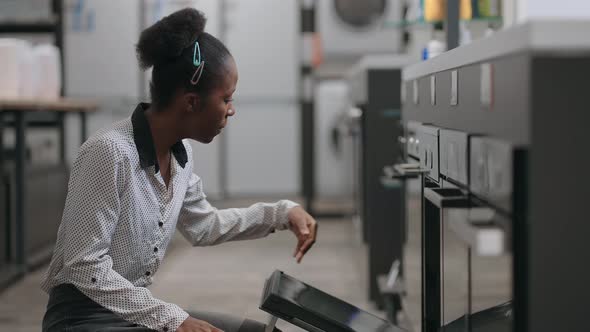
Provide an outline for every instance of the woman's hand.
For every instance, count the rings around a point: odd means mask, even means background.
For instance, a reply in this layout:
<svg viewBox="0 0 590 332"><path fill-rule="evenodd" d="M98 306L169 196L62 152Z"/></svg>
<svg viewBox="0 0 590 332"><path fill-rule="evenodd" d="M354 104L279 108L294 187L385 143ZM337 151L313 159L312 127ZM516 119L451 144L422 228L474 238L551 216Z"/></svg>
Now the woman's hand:
<svg viewBox="0 0 590 332"><path fill-rule="evenodd" d="M189 316L179 327L175 332L223 332L223 331L202 320L199 320Z"/></svg>
<svg viewBox="0 0 590 332"><path fill-rule="evenodd" d="M302 207L296 206L290 210L288 214L289 222L289 226L292 232L294 233L298 240L295 251L293 255L296 259L299 264L303 257L310 248L312 247L316 240L317 232L317 224L313 217L306 212Z"/></svg>

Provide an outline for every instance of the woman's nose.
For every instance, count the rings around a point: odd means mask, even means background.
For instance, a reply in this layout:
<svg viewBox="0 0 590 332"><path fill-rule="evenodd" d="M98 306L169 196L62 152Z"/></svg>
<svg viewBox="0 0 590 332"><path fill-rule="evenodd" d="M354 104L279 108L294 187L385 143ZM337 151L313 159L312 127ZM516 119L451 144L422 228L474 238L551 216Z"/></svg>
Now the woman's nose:
<svg viewBox="0 0 590 332"><path fill-rule="evenodd" d="M230 116L236 115L234 114L236 113L235 110L233 108L230 108L228 111L227 115Z"/></svg>

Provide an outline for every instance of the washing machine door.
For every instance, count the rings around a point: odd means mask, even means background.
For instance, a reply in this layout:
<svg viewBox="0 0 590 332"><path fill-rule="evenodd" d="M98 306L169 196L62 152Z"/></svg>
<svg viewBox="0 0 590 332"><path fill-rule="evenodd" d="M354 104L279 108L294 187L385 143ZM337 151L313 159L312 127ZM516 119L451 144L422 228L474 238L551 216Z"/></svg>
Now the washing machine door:
<svg viewBox="0 0 590 332"><path fill-rule="evenodd" d="M354 28L365 28L373 25L385 15L387 2L386 0L366 0L362 1L354 0L334 0L334 6L337 16L346 24Z"/></svg>
<svg viewBox="0 0 590 332"><path fill-rule="evenodd" d="M332 60L340 61L344 58L354 59L359 56L365 55L369 53L397 53L401 50L402 42L402 35L399 29L385 28L385 22L400 22L402 15L402 0L326 0L317 2L317 31L321 37L322 49L325 63Z"/></svg>

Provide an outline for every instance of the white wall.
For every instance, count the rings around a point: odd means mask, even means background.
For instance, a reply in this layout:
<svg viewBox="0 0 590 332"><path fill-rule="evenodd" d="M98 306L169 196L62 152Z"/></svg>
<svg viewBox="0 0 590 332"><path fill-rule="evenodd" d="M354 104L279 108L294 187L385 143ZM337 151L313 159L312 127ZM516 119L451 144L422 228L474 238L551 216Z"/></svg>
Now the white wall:
<svg viewBox="0 0 590 332"><path fill-rule="evenodd" d="M561 18L582 19L586 19L590 18L590 1L586 0L562 0L558 1L554 0L517 0L517 9L518 23L536 18Z"/></svg>

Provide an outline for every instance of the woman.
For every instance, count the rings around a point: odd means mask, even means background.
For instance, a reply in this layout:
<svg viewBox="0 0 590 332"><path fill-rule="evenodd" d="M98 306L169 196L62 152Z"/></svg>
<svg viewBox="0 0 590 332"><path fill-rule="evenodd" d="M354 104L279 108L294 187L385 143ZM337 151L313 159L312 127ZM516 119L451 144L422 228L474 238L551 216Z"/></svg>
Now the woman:
<svg viewBox="0 0 590 332"><path fill-rule="evenodd" d="M291 229L297 237L296 258L298 263L315 241L316 221L295 203L285 200L272 204L259 203L244 209L217 210L207 202L200 178L193 174L191 146L183 139L189 138L208 144L221 132L235 112L232 106L232 95L235 91L238 77L236 65L228 50L219 40L204 31L205 17L195 9L184 9L164 18L143 32L137 45L138 58L142 69L153 67L150 89L152 104L139 104L131 117L97 133L82 146L72 169L63 217L54 254L41 288L51 294L43 323L43 331L237 331L264 331L264 324L223 315L200 312L189 314L177 306L154 298L147 288L160 264L176 227L194 246L214 245L226 241L259 238L278 230Z"/></svg>

